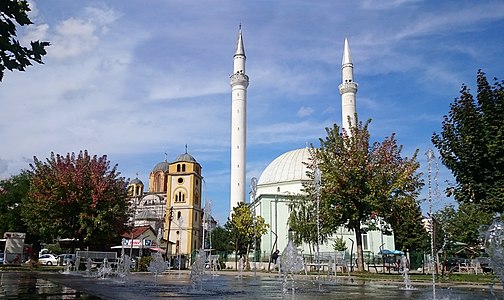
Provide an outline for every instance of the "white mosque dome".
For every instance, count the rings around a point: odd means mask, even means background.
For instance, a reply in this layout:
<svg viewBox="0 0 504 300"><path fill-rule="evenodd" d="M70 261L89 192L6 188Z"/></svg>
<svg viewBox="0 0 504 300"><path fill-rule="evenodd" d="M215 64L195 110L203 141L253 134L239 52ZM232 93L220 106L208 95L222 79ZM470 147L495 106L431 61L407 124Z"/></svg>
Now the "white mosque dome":
<svg viewBox="0 0 504 300"><path fill-rule="evenodd" d="M310 180L306 174L307 168L306 163L308 163L310 158L310 152L309 148L298 149L289 151L281 155L272 161L264 170L258 180L258 185L262 185L284 183L296 181L306 181Z"/></svg>

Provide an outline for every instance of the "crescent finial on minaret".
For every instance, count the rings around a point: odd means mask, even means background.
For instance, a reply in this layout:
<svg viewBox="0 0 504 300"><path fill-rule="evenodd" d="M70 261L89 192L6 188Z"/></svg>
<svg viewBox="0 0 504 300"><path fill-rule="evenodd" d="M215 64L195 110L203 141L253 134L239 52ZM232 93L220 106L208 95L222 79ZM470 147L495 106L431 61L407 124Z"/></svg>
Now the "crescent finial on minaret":
<svg viewBox="0 0 504 300"><path fill-rule="evenodd" d="M245 52L244 50L242 34L241 24L240 22L239 28L237 44L237 47L235 52L235 56L240 55L245 56Z"/></svg>

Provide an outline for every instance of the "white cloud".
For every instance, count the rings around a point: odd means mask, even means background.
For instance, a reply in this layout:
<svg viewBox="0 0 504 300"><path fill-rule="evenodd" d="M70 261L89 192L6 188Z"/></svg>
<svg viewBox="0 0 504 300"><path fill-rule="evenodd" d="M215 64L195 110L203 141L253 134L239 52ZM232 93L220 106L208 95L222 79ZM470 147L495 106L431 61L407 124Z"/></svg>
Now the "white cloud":
<svg viewBox="0 0 504 300"><path fill-rule="evenodd" d="M96 8L98 7L86 7L84 17L71 17L60 22L54 26L54 31L50 37L52 46L47 56L59 59L67 59L71 57L76 57L91 50L95 49L100 42L101 36L107 34L109 25L115 22L121 16L113 10L106 7Z"/></svg>
<svg viewBox="0 0 504 300"><path fill-rule="evenodd" d="M366 0L362 1L361 6L363 9L372 10L382 10L395 9L401 6L409 4L413 4L423 1L421 0L383 0L379 1L371 0Z"/></svg>
<svg viewBox="0 0 504 300"><path fill-rule="evenodd" d="M304 106L298 110L297 115L299 117L306 117L312 115L314 113L314 109L310 107L306 107Z"/></svg>

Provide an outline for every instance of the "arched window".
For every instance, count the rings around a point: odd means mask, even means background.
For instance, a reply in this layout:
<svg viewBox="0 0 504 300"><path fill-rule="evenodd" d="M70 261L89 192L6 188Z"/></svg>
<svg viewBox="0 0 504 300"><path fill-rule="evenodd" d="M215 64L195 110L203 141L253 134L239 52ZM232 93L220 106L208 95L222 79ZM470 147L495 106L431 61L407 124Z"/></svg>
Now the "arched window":
<svg viewBox="0 0 504 300"><path fill-rule="evenodd" d="M180 172L180 164L177 164L177 172Z"/></svg>
<svg viewBox="0 0 504 300"><path fill-rule="evenodd" d="M186 167L184 163L182 166L182 172L185 172L186 171Z"/></svg>
<svg viewBox="0 0 504 300"><path fill-rule="evenodd" d="M184 192L179 190L178 193L175 194L175 202L185 202L185 194Z"/></svg>
<svg viewBox="0 0 504 300"><path fill-rule="evenodd" d="M181 214L180 210L177 214L177 219L180 219L181 218Z"/></svg>
<svg viewBox="0 0 504 300"><path fill-rule="evenodd" d="M156 177L155 190L156 192L161 191L162 191L162 185L161 174L157 174Z"/></svg>

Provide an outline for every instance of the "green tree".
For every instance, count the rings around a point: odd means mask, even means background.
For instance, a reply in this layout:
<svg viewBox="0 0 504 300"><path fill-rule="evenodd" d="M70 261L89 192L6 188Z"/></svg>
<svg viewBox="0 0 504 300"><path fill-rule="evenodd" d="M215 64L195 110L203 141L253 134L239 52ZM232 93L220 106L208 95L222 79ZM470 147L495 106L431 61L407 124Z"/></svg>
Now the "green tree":
<svg viewBox="0 0 504 300"><path fill-rule="evenodd" d="M397 217L395 218L396 222L391 226L394 228L395 248L403 251L425 251L430 249L430 238L428 233L423 224L423 218L420 206L417 202L412 199L403 199L402 205L396 206L401 208L401 210L396 212Z"/></svg>
<svg viewBox="0 0 504 300"><path fill-rule="evenodd" d="M322 226L323 219L319 218L320 226L317 231L317 213L316 194L312 183L306 183L303 190L307 194L293 197L289 205L291 212L289 216L288 222L290 233L290 238L297 246L305 243L309 245L310 253L316 252L316 246L319 241L321 245L326 242L328 237L331 233L327 226ZM319 237L317 237L317 232L319 233Z"/></svg>
<svg viewBox="0 0 504 300"><path fill-rule="evenodd" d="M124 179L117 170L117 165L111 168L106 156L90 156L87 151L81 151L77 156L73 153L65 156L52 154L44 163L35 157L34 162L31 166L31 183L29 195L30 200L23 205L22 213L23 219L31 232L35 232L43 238L48 241L61 237L74 238L78 239L81 250L88 246L92 249L104 249L106 245L115 241L118 235L126 230L125 225L129 216L129 210L126 183Z"/></svg>
<svg viewBox="0 0 504 300"><path fill-rule="evenodd" d="M456 185L447 190L448 195L453 194L458 203L472 203L479 204L481 209L500 213L504 212L504 154L504 93L503 81L499 82L495 79L494 85L490 86L484 73L480 70L477 75L477 84L478 88L476 100L467 85L462 85L460 96L452 102L448 115L444 116L441 134L433 133L432 142L439 151L442 162L452 173L456 180Z"/></svg>
<svg viewBox="0 0 504 300"><path fill-rule="evenodd" d="M244 256L248 266L248 259L251 248L257 249L261 238L267 231L269 227L262 216L256 216L254 221L254 216L250 206L244 203L239 203L238 207L234 207L231 217L225 225L225 227L229 232L234 245L234 248L236 256ZM254 246L254 239L256 243ZM237 262L235 259L235 265Z"/></svg>
<svg viewBox="0 0 504 300"><path fill-rule="evenodd" d="M4 232L11 231L26 232L27 228L23 221L21 219L21 205L28 195L30 184L30 179L28 171L22 171L21 173L4 180L0 180L0 231L2 238Z"/></svg>
<svg viewBox="0 0 504 300"><path fill-rule="evenodd" d="M216 251L221 253L225 257L233 251L233 242L230 235L230 232L228 231L224 228L220 226L213 228L210 234L211 236L211 248L216 250Z"/></svg>
<svg viewBox="0 0 504 300"><path fill-rule="evenodd" d="M346 242L342 236L338 237L335 237L335 240L333 244L333 249L336 251L343 251L347 250Z"/></svg>
<svg viewBox="0 0 504 300"><path fill-rule="evenodd" d="M438 230L446 237L449 248L457 244L466 244L468 247L479 248L481 244L479 233L479 229L482 224L491 224L494 214L491 212L486 211L475 204L465 203L461 203L457 209L453 205L449 205L434 214L434 217L438 225ZM438 245L442 242L438 236Z"/></svg>
<svg viewBox="0 0 504 300"><path fill-rule="evenodd" d="M33 252L36 255L40 249L40 238L37 233L29 230L26 224L22 219L22 208L24 204L29 202L30 174L28 171L24 170L19 174L4 180L0 181L0 236L3 237L3 233L7 231L23 232L26 233L25 244L31 244Z"/></svg>
<svg viewBox="0 0 504 300"><path fill-rule="evenodd" d="M5 69L12 71L15 70L24 71L26 67L32 65L31 61L43 64L42 57L47 54L45 47L50 45L49 42L32 41L30 47L21 46L20 42L16 38L16 23L20 26L30 25L32 23L27 14L30 10L28 2L24 0L2 0L0 3L0 82L3 78Z"/></svg>
<svg viewBox="0 0 504 300"><path fill-rule="evenodd" d="M370 136L368 130L369 120L365 123L357 121L356 126L352 127L349 135L339 133L339 127L335 124L333 128L326 128L327 135L326 139L320 139L321 148L315 149L316 161L322 175L321 204L322 225L335 231L340 226L344 226L355 233L356 239L358 271L364 271L364 261L362 245L362 234L379 227L386 233L390 224L394 225L399 224L402 217L398 212L405 208L404 202L409 199L415 199L422 184L420 176L416 172L419 167L415 153L412 158L402 157L401 153L402 147L397 144L394 134L386 138L382 143L376 142L370 145Z"/></svg>

